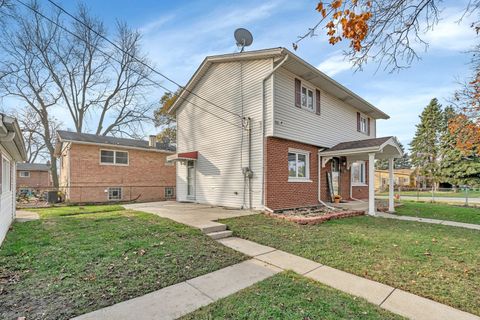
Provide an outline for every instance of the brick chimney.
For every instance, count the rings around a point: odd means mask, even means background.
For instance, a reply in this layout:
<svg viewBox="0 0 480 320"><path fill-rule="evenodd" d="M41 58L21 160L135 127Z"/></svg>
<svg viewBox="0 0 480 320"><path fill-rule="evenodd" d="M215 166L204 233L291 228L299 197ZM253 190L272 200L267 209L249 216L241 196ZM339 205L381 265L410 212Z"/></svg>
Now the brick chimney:
<svg viewBox="0 0 480 320"><path fill-rule="evenodd" d="M149 147L155 148L156 147L157 137L156 135L150 135L149 138Z"/></svg>

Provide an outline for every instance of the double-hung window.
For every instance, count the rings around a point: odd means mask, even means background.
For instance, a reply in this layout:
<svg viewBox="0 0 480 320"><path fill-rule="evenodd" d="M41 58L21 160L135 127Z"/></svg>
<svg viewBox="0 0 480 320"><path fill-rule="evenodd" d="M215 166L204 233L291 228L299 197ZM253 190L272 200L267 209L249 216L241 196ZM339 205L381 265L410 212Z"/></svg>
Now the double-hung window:
<svg viewBox="0 0 480 320"><path fill-rule="evenodd" d="M28 171L20 171L19 176L23 178L29 178L30 176L30 172Z"/></svg>
<svg viewBox="0 0 480 320"><path fill-rule="evenodd" d="M366 117L362 115L360 117L360 132L364 133L368 133L368 121Z"/></svg>
<svg viewBox="0 0 480 320"><path fill-rule="evenodd" d="M357 161L352 163L351 168L351 177L352 185L365 185L366 183L366 166L364 161Z"/></svg>
<svg viewBox="0 0 480 320"><path fill-rule="evenodd" d="M100 159L100 163L103 164L129 165L129 157L128 152L124 151L105 150L101 150Z"/></svg>
<svg viewBox="0 0 480 320"><path fill-rule="evenodd" d="M309 181L309 156L310 156L309 152L292 150L289 150L288 155L288 174L289 172L288 180L293 182L298 181Z"/></svg>
<svg viewBox="0 0 480 320"><path fill-rule="evenodd" d="M308 110L313 112L314 110L314 91L304 86L302 86L301 89L301 102L302 108L304 108Z"/></svg>

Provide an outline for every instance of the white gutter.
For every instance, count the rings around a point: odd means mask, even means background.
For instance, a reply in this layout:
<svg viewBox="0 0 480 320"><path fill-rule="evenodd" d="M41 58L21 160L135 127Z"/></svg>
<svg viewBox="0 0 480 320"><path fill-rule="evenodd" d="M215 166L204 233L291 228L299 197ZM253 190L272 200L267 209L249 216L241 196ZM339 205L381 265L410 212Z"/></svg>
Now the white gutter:
<svg viewBox="0 0 480 320"><path fill-rule="evenodd" d="M268 78L272 76L275 71L286 62L289 56L290 55L286 54L282 61L277 64L262 80L262 186L261 203L265 208L265 130L265 117L266 119L265 113L266 109L265 102L265 83ZM274 103L272 99L272 104Z"/></svg>

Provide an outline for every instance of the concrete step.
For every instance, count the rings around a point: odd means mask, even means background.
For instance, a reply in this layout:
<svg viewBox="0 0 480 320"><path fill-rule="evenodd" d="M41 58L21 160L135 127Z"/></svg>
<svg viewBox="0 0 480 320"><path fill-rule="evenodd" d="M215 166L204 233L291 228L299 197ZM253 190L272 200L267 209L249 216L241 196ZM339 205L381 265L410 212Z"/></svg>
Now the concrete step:
<svg viewBox="0 0 480 320"><path fill-rule="evenodd" d="M215 222L211 222L213 223L200 227L202 232L205 234L213 233L216 232L225 231L227 228L228 227L224 224L217 223Z"/></svg>
<svg viewBox="0 0 480 320"><path fill-rule="evenodd" d="M213 239L216 240L226 238L231 236L233 232L230 230L223 230L225 231L221 231L209 233L207 235Z"/></svg>

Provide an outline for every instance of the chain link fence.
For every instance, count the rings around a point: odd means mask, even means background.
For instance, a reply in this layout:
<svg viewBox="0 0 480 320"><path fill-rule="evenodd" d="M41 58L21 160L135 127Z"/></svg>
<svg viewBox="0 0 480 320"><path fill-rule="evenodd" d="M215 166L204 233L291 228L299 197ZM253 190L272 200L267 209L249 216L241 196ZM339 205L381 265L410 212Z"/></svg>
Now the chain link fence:
<svg viewBox="0 0 480 320"><path fill-rule="evenodd" d="M17 207L21 208L44 207L59 203L74 204L94 204L128 202L143 202L156 201L175 200L176 194L175 186L129 185L123 185L115 186L98 184L100 185L90 185L61 187L57 188L53 187L36 187L32 188L26 187L18 187L16 194Z"/></svg>
<svg viewBox="0 0 480 320"><path fill-rule="evenodd" d="M398 200L402 200L435 202L456 203L456 204L473 205L477 206L480 205L480 187L473 187L465 186L453 188L418 188L395 186L394 191L395 198ZM387 190L378 191L376 195L378 199L388 198L388 187Z"/></svg>

